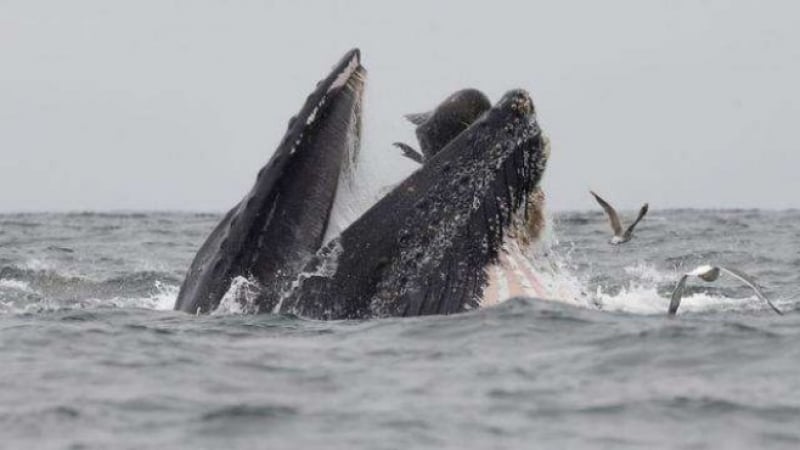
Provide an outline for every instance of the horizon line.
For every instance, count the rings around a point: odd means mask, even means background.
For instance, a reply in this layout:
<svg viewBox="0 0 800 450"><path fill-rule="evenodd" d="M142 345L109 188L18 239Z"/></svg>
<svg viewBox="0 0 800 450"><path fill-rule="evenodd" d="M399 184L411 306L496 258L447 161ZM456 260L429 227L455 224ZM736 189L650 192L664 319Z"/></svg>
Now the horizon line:
<svg viewBox="0 0 800 450"><path fill-rule="evenodd" d="M49 214L72 215L90 215L95 214L100 215L104 214L115 215L158 214L185 214L208 215L221 215L227 212L229 208L216 210L204 209L181 209L177 208L137 209L131 208L109 209L95 209L88 208L84 209L43 210L39 209L23 210L0 210L0 215L42 215ZM752 211L775 212L800 212L800 207L778 208L770 207L669 207L667 208L651 208L650 213L661 211L669 212L690 211L700 211L739 212ZM547 213L563 214L593 212L604 213L599 208L590 208L580 209L574 208L566 208L562 209L546 209ZM620 209L620 211L634 211L638 208Z"/></svg>

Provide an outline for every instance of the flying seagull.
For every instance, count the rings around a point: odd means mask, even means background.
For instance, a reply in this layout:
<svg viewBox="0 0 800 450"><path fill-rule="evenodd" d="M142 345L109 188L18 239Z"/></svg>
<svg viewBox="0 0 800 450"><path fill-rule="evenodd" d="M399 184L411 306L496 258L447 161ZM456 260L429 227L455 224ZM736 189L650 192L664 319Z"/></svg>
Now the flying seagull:
<svg viewBox="0 0 800 450"><path fill-rule="evenodd" d="M649 205L646 203L642 206L636 219L624 232L618 215L614 208L607 202L594 192L590 191L596 200L608 215L614 235L610 241L610 244L615 245L627 242L632 239L634 229L646 214L648 211Z"/></svg>
<svg viewBox="0 0 800 450"><path fill-rule="evenodd" d="M746 274L737 270L720 266L703 265L698 267L692 271L684 274L680 279L675 289L672 294L668 312L669 315L675 315L679 307L687 279L692 276L695 276L706 282L712 282L718 279L721 271L735 278L744 283L753 289L758 298L764 301L779 315L784 315L773 303L764 296L754 279Z"/></svg>

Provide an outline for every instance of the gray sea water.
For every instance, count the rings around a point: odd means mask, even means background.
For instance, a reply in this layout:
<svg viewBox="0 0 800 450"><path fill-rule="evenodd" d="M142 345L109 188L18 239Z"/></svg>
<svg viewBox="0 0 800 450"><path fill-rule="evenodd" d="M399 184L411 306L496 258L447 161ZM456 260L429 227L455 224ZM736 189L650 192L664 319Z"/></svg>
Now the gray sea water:
<svg viewBox="0 0 800 450"><path fill-rule="evenodd" d="M622 247L607 246L608 226L601 212L556 214L549 239L547 280L557 300L515 298L495 307L447 317L325 322L273 315L245 316L227 312L199 317L171 311L178 287L194 253L220 217L212 214L0 214L0 448L75 449L179 448L378 449L433 448L482 449L527 448L800 448L800 246L800 212L655 210L642 222L633 241ZM787 315L777 317L746 288L724 278L713 284L694 282L677 318L666 318L667 300L679 274L703 263L728 264L753 274Z"/></svg>

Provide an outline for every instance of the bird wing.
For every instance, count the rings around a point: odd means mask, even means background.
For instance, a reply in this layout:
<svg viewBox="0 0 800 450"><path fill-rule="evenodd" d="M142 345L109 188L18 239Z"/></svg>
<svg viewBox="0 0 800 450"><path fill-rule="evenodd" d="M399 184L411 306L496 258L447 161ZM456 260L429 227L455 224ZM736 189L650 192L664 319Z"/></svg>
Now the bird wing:
<svg viewBox="0 0 800 450"><path fill-rule="evenodd" d="M783 315L783 312L781 311L764 295L754 279L748 275L736 269L719 266L720 270L724 271L731 276L741 281L751 287L759 298L764 301L779 315Z"/></svg>
<svg viewBox="0 0 800 450"><path fill-rule="evenodd" d="M675 315L677 311L681 301L686 282L690 274L684 274L680 279L675 288L671 296L671 299L668 311L668 315Z"/></svg>
<svg viewBox="0 0 800 450"><path fill-rule="evenodd" d="M608 216L615 236L622 236L622 229L618 215L614 208L598 195L595 192L591 191L589 192L594 196L596 200L604 210Z"/></svg>
<svg viewBox="0 0 800 450"><path fill-rule="evenodd" d="M649 206L646 202L641 208L637 217L635 221L627 228L625 232L625 236L629 236L633 233L634 229L647 213L649 208Z"/></svg>
<svg viewBox="0 0 800 450"><path fill-rule="evenodd" d="M408 145L404 143L400 142L396 142L392 144L397 147L403 151L404 156L420 164L423 164L424 159L422 155L417 151Z"/></svg>

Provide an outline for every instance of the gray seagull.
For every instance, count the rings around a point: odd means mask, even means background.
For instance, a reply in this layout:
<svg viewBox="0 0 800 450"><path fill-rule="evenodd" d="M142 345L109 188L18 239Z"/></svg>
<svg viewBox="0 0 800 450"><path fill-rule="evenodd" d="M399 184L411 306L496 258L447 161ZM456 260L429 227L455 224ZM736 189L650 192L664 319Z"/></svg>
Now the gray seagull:
<svg viewBox="0 0 800 450"><path fill-rule="evenodd" d="M623 231L621 223L618 215L614 208L607 202L594 192L589 191L604 210L608 216L614 235L609 242L610 244L615 245L621 244L627 242L632 239L634 229L646 214L648 211L649 205L646 203L642 206L636 219L628 228Z"/></svg>
<svg viewBox="0 0 800 450"><path fill-rule="evenodd" d="M735 269L718 266L704 265L698 267L692 271L685 273L680 279L675 289L672 294L668 312L669 316L675 315L679 307L688 277L697 277L704 281L709 282L716 281L719 277L720 273L725 273L730 276L739 280L753 289L757 297L764 301L779 315L784 315L771 301L764 296L754 279L748 275Z"/></svg>

